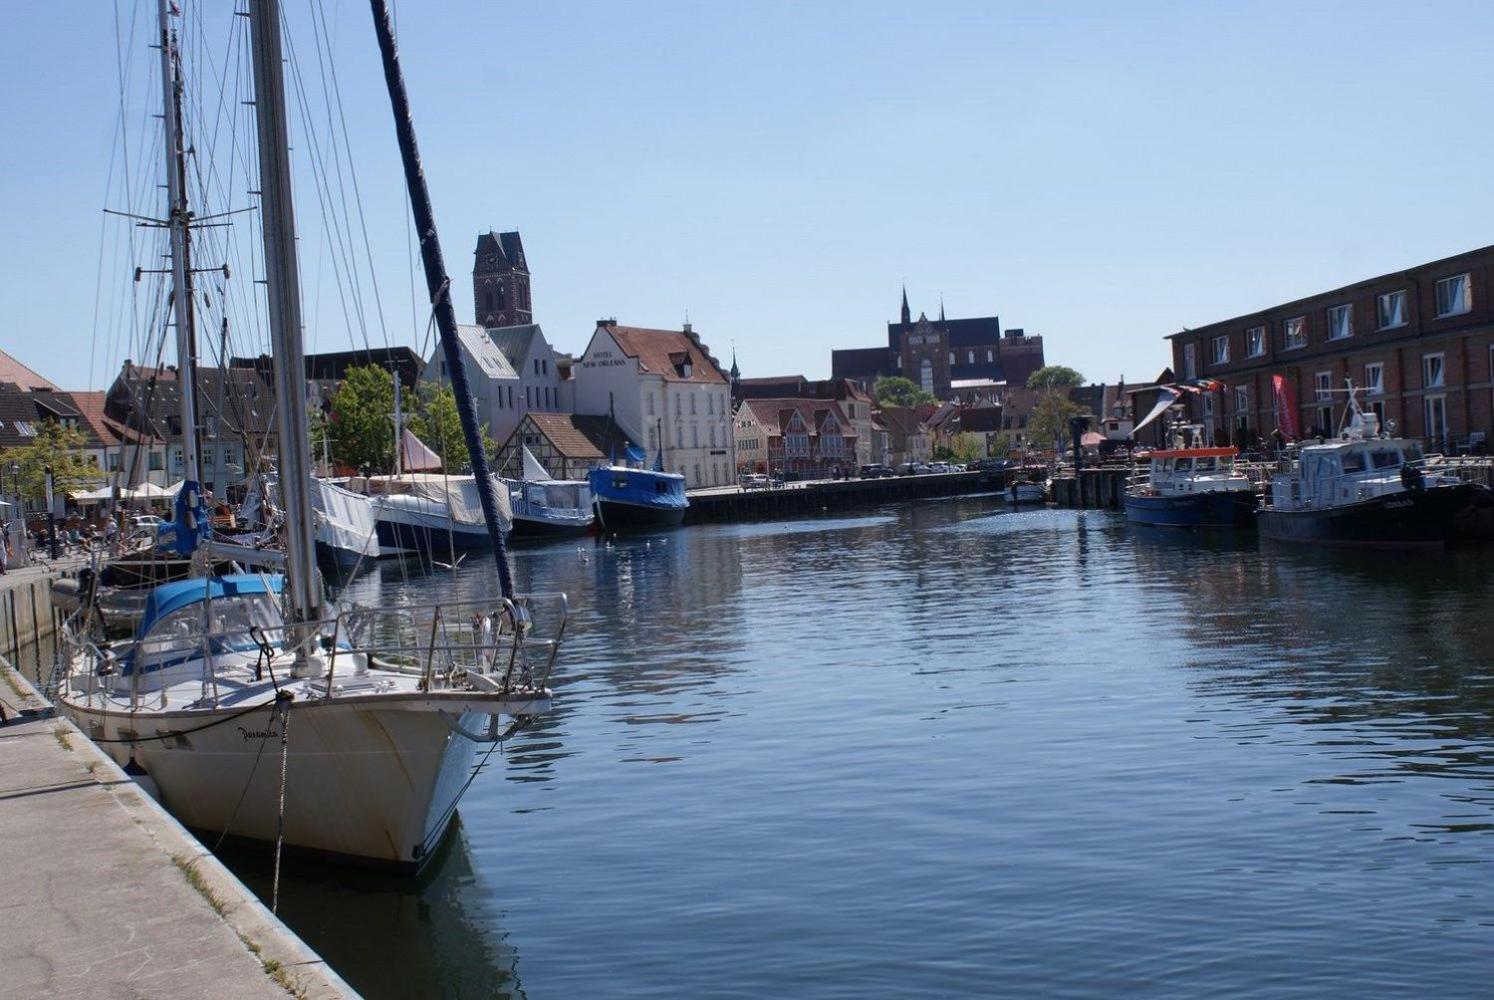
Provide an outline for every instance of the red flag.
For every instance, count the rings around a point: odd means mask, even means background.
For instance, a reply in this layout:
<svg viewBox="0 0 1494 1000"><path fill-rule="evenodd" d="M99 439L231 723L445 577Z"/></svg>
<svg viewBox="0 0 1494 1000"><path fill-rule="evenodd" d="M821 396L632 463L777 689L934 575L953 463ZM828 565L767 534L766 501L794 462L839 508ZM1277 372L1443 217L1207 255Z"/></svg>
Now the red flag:
<svg viewBox="0 0 1494 1000"><path fill-rule="evenodd" d="M1300 436L1297 420L1297 406L1290 382L1283 375L1273 375L1272 379L1277 427L1287 440L1297 440Z"/></svg>

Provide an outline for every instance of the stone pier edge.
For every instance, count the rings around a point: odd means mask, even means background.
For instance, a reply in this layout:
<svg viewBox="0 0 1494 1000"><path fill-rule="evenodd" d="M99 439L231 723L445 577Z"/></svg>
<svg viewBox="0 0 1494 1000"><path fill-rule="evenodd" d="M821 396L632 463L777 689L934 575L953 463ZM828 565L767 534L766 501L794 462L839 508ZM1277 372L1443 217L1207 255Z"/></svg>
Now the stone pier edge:
<svg viewBox="0 0 1494 1000"><path fill-rule="evenodd" d="M256 895L217 859L211 851L133 781L101 748L50 704L25 675L0 654L0 672L10 684L28 692L29 700L51 709L53 720L77 737L75 745L99 763L91 772L123 811L182 872L182 877L199 893L265 970L265 974L292 996L309 998L356 998L359 994L320 956L263 904Z"/></svg>

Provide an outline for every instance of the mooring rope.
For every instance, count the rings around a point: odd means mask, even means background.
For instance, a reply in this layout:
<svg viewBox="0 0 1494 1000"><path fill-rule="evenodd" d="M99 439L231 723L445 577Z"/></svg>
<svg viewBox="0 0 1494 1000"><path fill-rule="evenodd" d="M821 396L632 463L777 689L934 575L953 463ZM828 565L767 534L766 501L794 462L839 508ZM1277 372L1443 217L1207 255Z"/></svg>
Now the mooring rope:
<svg viewBox="0 0 1494 1000"><path fill-rule="evenodd" d="M286 697L279 710L283 712L281 732L282 754L282 761L277 826L277 834L274 861L274 869L272 885L272 913L278 913L278 901L283 843L285 808L285 793L287 781L288 761L288 737L291 700Z"/></svg>

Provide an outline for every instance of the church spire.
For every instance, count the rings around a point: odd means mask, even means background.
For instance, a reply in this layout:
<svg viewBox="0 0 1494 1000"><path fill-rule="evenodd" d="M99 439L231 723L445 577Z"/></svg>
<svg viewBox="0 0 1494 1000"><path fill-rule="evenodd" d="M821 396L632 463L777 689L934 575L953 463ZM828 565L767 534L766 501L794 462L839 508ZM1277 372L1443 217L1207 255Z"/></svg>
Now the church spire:
<svg viewBox="0 0 1494 1000"><path fill-rule="evenodd" d="M902 290L901 313L901 321L905 326L911 322L911 315L906 290L906 285L904 284Z"/></svg>
<svg viewBox="0 0 1494 1000"><path fill-rule="evenodd" d="M945 310L943 297L941 292L940 299L940 308L939 321L942 325L946 321L945 316Z"/></svg>

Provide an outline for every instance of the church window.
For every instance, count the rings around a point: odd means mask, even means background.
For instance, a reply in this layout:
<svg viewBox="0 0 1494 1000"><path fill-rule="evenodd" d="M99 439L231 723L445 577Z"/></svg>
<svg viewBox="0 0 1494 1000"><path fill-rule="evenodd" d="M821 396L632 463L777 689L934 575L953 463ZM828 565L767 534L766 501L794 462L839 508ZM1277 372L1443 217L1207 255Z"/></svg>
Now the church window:
<svg viewBox="0 0 1494 1000"><path fill-rule="evenodd" d="M975 364L976 358L974 350L970 350L968 353L968 363Z"/></svg>
<svg viewBox="0 0 1494 1000"><path fill-rule="evenodd" d="M956 357L955 352L951 351L949 353L949 364L952 365L956 364Z"/></svg>
<svg viewBox="0 0 1494 1000"><path fill-rule="evenodd" d="M993 351L990 349L986 349L986 362L990 363L994 361Z"/></svg>
<svg viewBox="0 0 1494 1000"><path fill-rule="evenodd" d="M931 361L924 359L921 365L920 376L921 387L925 392L933 393L933 367Z"/></svg>

